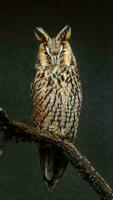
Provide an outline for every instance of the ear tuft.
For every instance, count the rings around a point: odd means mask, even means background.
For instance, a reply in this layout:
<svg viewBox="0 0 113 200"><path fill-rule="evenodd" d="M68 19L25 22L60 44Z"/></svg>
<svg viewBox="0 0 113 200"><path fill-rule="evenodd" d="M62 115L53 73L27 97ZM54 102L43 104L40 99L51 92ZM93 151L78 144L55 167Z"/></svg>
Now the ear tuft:
<svg viewBox="0 0 113 200"><path fill-rule="evenodd" d="M47 42L49 38L49 35L42 29L44 28L38 27L37 26L34 32L37 40L41 42Z"/></svg>
<svg viewBox="0 0 113 200"><path fill-rule="evenodd" d="M71 27L68 25L66 25L59 33L57 36L58 39L62 41L64 41L70 39L71 35Z"/></svg>

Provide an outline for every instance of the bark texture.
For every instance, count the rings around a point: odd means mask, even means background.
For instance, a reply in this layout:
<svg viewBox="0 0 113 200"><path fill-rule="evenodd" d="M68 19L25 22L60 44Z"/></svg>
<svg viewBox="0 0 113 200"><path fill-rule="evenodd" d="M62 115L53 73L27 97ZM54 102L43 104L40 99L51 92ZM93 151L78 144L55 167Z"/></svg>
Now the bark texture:
<svg viewBox="0 0 113 200"><path fill-rule="evenodd" d="M36 143L50 143L57 146L61 148L68 159L71 163L78 171L79 175L88 182L93 188L98 195L100 199L105 200L113 200L113 192L109 185L107 183L102 177L95 169L85 156L81 154L77 148L71 143L67 140L62 138L62 136L58 133L49 132L44 132L44 133L24 123L15 121L15 120L10 119L6 113L3 109L0 109L0 130L1 134L4 133L4 136L6 141L10 141L12 140L17 142L21 141L26 142L26 141L30 142L33 141Z"/></svg>

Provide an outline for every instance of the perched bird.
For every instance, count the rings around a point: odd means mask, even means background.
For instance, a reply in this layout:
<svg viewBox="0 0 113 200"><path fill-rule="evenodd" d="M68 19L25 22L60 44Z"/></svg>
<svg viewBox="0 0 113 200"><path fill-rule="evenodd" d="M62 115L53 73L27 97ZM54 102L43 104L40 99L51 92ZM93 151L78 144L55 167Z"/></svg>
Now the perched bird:
<svg viewBox="0 0 113 200"><path fill-rule="evenodd" d="M58 132L63 136L61 137L67 138L70 142L74 143L74 139L76 136L79 119L81 107L82 100L81 85L78 72L77 63L74 55L70 45L68 41L71 35L71 27L67 25L60 31L56 37L52 38L40 27L36 27L35 33L36 39L41 43L38 50L37 59L35 66L35 70L34 79L32 83L32 102L33 112L32 116L35 127L39 128L44 131L53 132ZM43 169L43 173L44 179L47 184L50 191L52 191L58 181L62 176L68 164L68 160L60 149L52 145L40 144L39 147L39 152L41 168Z"/></svg>

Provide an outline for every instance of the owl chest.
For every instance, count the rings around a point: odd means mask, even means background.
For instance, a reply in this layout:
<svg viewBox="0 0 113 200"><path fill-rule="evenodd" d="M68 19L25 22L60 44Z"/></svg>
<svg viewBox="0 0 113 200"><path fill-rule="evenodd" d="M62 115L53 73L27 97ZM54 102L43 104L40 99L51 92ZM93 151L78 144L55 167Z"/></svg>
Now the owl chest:
<svg viewBox="0 0 113 200"><path fill-rule="evenodd" d="M52 125L57 127L66 128L67 125L68 127L74 123L78 110L79 99L78 96L76 84L74 78L69 75L65 73L61 73L59 74L54 72L54 73L49 74L47 73L41 74L37 76L36 75L33 85L33 118L34 122L39 124L41 126L48 126Z"/></svg>
<svg viewBox="0 0 113 200"><path fill-rule="evenodd" d="M75 96L77 92L77 87L74 79L70 74L62 73L60 70L60 73L57 69L55 72L55 70L50 72L49 73L45 71L46 72L41 72L39 75L37 72L37 74L34 81L34 96L36 96L37 102L38 103L40 103L40 101L44 104L49 98L52 103L53 101L53 105L56 102L63 105L65 107L69 100L70 96L72 97L73 95ZM55 99L54 101L52 100Z"/></svg>

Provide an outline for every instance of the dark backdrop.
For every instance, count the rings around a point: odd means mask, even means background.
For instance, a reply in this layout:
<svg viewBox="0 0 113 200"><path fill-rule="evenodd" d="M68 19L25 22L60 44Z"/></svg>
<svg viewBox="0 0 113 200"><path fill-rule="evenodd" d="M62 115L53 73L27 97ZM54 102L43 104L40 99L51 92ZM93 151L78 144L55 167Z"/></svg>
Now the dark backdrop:
<svg viewBox="0 0 113 200"><path fill-rule="evenodd" d="M47 1L28 1L24 2L18 1L0 1L0 106L6 109L11 116L16 119L31 123L31 106L30 85L33 75L33 70L36 59L38 45L35 39L33 31L36 26L43 26L52 36L67 24L70 24L72 28L72 33L71 44L77 59L79 68L83 91L84 96L83 99L84 100L76 144L80 150L89 158L96 168L113 188L113 63L113 45L112 6L108 4L108 1L104 2L101 4L91 1L78 2L78 1L73 2L54 1L50 3ZM38 159L38 153L35 144L22 143L18 145L14 144L9 144L0 160L0 199L3 200L45 200L49 199L60 200L64 199L67 200L91 200L99 199L92 188L84 181L79 176L73 167L69 165L62 179L57 185L53 193L49 193L43 181Z"/></svg>

